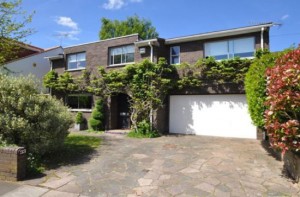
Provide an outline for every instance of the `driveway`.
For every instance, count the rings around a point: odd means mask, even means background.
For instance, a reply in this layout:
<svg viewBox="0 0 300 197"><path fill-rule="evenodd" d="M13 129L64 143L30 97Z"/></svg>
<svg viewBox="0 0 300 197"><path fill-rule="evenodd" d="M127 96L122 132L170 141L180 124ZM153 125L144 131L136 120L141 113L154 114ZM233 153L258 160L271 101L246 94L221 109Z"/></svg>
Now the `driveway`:
<svg viewBox="0 0 300 197"><path fill-rule="evenodd" d="M197 136L166 136L154 139L132 139L118 135L102 134L103 142L92 159L82 164L63 167L49 172L47 178L25 181L24 184L36 185L60 192L66 192L88 196L202 196L300 196L300 187L282 175L282 163L271 156L263 149L259 141L254 140L232 139Z"/></svg>

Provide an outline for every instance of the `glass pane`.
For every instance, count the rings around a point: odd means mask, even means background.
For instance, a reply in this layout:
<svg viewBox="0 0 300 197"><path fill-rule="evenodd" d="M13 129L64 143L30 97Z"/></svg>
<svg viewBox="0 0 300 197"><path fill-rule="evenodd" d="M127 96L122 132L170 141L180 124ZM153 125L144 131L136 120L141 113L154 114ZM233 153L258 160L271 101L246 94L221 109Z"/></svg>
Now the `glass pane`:
<svg viewBox="0 0 300 197"><path fill-rule="evenodd" d="M228 58L228 42L226 41L219 41L221 42L206 43L205 46L205 56L207 57L212 56L216 58L216 59L222 57Z"/></svg>
<svg viewBox="0 0 300 197"><path fill-rule="evenodd" d="M134 62L134 53L130 53L126 54L126 62L123 63L126 63Z"/></svg>
<svg viewBox="0 0 300 197"><path fill-rule="evenodd" d="M121 55L114 55L114 64L121 64L121 56L123 55L119 54Z"/></svg>
<svg viewBox="0 0 300 197"><path fill-rule="evenodd" d="M77 62L69 62L68 65L68 69L77 69Z"/></svg>
<svg viewBox="0 0 300 197"><path fill-rule="evenodd" d="M134 53L134 45L131 45L123 47L123 53Z"/></svg>
<svg viewBox="0 0 300 197"><path fill-rule="evenodd" d="M113 55L117 55L122 54L122 48L114 48L113 50L112 48Z"/></svg>
<svg viewBox="0 0 300 197"><path fill-rule="evenodd" d="M87 96L81 95L83 96L78 96L79 104L79 108L82 109L90 109L91 107L91 96Z"/></svg>
<svg viewBox="0 0 300 197"><path fill-rule="evenodd" d="M85 61L86 59L86 54L84 53L80 53L78 54L77 55L77 61Z"/></svg>
<svg viewBox="0 0 300 197"><path fill-rule="evenodd" d="M86 61L84 60L82 61L78 61L77 64L77 68L85 68L86 66Z"/></svg>
<svg viewBox="0 0 300 197"><path fill-rule="evenodd" d="M249 57L253 56L255 48L254 43L254 38L242 38L244 39L239 39L233 40L234 44L234 49L233 47L234 55L235 56L245 57ZM246 56L249 55L251 56ZM238 55L239 54L241 55Z"/></svg>
<svg viewBox="0 0 300 197"><path fill-rule="evenodd" d="M74 55L68 55L68 62L76 62L76 54L72 54Z"/></svg>
<svg viewBox="0 0 300 197"><path fill-rule="evenodd" d="M254 52L245 52L243 53L235 53L234 56L237 57L253 57L254 56Z"/></svg>
<svg viewBox="0 0 300 197"><path fill-rule="evenodd" d="M173 56L174 55L179 56L180 51L180 47L178 46L173 46L175 47L171 47L171 55Z"/></svg>
<svg viewBox="0 0 300 197"><path fill-rule="evenodd" d="M76 96L68 96L67 99L67 104L70 108L74 109L78 109L78 97Z"/></svg>
<svg viewBox="0 0 300 197"><path fill-rule="evenodd" d="M179 64L179 57L178 56L175 56L171 57L171 64Z"/></svg>

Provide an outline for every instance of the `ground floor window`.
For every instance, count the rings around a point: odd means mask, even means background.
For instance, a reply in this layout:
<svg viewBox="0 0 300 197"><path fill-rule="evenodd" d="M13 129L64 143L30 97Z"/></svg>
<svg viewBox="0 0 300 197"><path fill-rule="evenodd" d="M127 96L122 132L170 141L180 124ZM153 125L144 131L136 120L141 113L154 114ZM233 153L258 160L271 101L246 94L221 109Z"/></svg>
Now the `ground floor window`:
<svg viewBox="0 0 300 197"><path fill-rule="evenodd" d="M84 94L75 94L71 95L67 95L66 99L66 103L70 108L75 109L91 109L92 107L92 95Z"/></svg>

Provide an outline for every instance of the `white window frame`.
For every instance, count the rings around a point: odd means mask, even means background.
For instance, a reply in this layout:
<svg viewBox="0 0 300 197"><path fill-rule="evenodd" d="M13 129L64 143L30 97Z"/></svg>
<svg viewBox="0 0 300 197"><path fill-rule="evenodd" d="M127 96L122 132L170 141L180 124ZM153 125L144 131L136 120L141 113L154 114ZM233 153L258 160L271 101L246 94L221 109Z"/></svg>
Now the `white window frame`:
<svg viewBox="0 0 300 197"><path fill-rule="evenodd" d="M125 46L120 46L114 47L109 48L109 52L108 56L109 60L109 65L108 65L109 67L120 66L131 64L135 63L135 57L133 57L133 62L128 62L117 64L113 64L111 61L111 53L113 52L110 52L114 49L116 49L121 48L122 50L121 57L121 61L122 63L123 55L125 55L128 53L123 53L123 51L124 47L132 46L134 50L133 55L135 55L135 45L123 45Z"/></svg>
<svg viewBox="0 0 300 197"><path fill-rule="evenodd" d="M82 67L78 68L78 67L74 69L69 69L69 56L76 55L76 62L78 62L77 59L77 55L82 54L84 54L85 56L85 61L86 63L86 52L80 52L76 53L73 53L67 54L67 71L72 71L81 70L85 70L86 68L86 64L85 67Z"/></svg>
<svg viewBox="0 0 300 197"><path fill-rule="evenodd" d="M239 57L239 56L235 56L235 52L234 51L231 53L229 45L229 43L234 43L235 39L236 40L244 39L248 39L251 38L253 41L253 56L245 57L240 57L242 59L252 59L254 58L255 50L256 52L255 41L255 37L251 36L253 37L248 37L235 38L231 39L221 40L210 42L206 42L204 45L204 56L207 57L213 57L215 56L210 56L206 54L207 48L207 44L215 43L220 42L226 42L227 46L227 58L225 59L220 59L216 61L219 61L224 60L231 59L235 57ZM233 45L231 48L234 48L234 44ZM230 57L231 56L233 57Z"/></svg>
<svg viewBox="0 0 300 197"><path fill-rule="evenodd" d="M176 65L180 64L181 60L180 58L181 50L180 46L178 45L170 47L170 64ZM172 48L175 48L173 47L178 47L179 49L179 54L177 55L172 55ZM177 57L178 55L179 62L177 63L173 63L172 58L173 57Z"/></svg>

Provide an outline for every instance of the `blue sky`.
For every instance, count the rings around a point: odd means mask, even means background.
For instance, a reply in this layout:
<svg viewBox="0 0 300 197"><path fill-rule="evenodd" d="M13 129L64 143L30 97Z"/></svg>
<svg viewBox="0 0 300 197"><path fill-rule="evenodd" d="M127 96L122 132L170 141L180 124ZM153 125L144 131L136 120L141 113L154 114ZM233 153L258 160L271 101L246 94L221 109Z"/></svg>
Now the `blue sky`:
<svg viewBox="0 0 300 197"><path fill-rule="evenodd" d="M272 27L270 33L271 51L277 51L289 47L294 44L298 45L300 42L300 0L294 0L204 0L107 0L23 0L23 9L29 12L34 11L36 12L30 25L37 32L27 38L29 43L43 48L47 48L59 45L66 46L95 41L98 40L98 33L101 25L100 20L103 17L114 19L123 20L130 16L136 14L141 17L151 20L153 24L162 38L169 38L207 32L227 29L252 25L272 21L283 25Z"/></svg>

